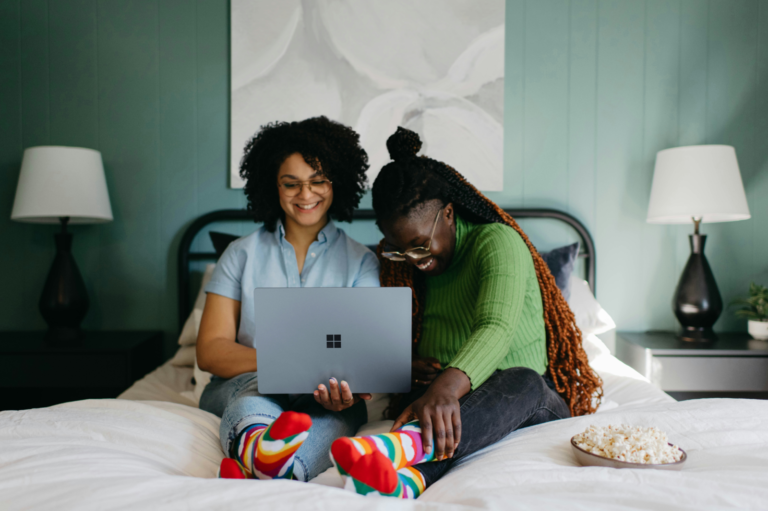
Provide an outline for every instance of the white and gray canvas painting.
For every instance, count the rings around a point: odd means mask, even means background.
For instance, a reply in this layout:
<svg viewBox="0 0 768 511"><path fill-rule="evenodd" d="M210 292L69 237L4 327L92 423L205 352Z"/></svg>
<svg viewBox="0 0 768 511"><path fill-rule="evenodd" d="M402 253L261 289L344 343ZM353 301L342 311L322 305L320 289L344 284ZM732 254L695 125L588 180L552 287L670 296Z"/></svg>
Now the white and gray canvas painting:
<svg viewBox="0 0 768 511"><path fill-rule="evenodd" d="M231 0L231 187L243 187L238 171L245 144L266 122L295 121L321 114L355 128L370 159L369 186L389 159L385 142L399 125L418 132L423 140L422 153L452 165L482 191L502 191L503 180L504 4L502 0Z"/></svg>

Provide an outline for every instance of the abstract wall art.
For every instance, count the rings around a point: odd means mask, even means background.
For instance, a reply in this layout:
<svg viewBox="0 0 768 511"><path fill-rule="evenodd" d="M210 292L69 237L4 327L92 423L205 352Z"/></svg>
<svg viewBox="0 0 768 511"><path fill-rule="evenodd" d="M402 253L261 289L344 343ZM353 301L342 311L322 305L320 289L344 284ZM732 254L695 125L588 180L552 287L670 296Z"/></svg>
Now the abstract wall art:
<svg viewBox="0 0 768 511"><path fill-rule="evenodd" d="M233 188L244 186L237 172L245 143L267 122L295 121L321 114L357 129L370 160L369 184L373 182L380 168L389 161L384 141L400 125L419 133L424 143L422 153L451 164L482 191L501 191L503 182L504 0L231 0L231 146L230 183Z"/></svg>

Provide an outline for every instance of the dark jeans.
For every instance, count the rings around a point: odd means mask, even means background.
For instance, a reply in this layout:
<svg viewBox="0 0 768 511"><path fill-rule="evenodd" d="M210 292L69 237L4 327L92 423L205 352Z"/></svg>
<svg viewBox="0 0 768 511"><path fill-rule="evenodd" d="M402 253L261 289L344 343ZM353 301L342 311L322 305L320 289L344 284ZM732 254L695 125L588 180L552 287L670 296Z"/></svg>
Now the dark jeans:
<svg viewBox="0 0 768 511"><path fill-rule="evenodd" d="M425 477L427 487L438 480L454 464L466 457L502 439L514 430L572 416L565 402L554 389L554 384L549 377L543 377L530 369L522 367L516 367L501 371L497 371L479 387L459 400L462 430L460 443L452 458L440 461L423 463L415 466ZM412 391L403 398L400 405L403 409L423 395L428 387L414 387Z"/></svg>

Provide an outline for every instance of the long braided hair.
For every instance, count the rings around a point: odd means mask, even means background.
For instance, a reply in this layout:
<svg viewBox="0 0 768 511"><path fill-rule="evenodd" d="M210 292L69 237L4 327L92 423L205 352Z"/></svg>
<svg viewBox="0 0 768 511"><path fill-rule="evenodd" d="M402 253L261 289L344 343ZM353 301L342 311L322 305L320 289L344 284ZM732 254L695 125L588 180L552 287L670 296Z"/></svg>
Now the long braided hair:
<svg viewBox="0 0 768 511"><path fill-rule="evenodd" d="M444 204L451 203L462 218L475 223L501 223L514 229L522 237L531 253L541 292L547 338L548 370L557 390L565 399L573 417L596 412L602 393L602 381L588 364L588 360L582 346L582 333L575 323L574 315L556 284L548 267L526 235L514 219L481 193L453 168L441 162L417 154L422 146L418 134L400 127L387 141L387 147L393 161L383 167L373 185L372 198L378 224L408 215L411 210L430 200L438 199ZM380 257L385 242L381 241L378 250L381 267L380 277L382 286L409 286L413 291L413 329L414 343L418 343L421 335L426 293L425 277L410 265Z"/></svg>

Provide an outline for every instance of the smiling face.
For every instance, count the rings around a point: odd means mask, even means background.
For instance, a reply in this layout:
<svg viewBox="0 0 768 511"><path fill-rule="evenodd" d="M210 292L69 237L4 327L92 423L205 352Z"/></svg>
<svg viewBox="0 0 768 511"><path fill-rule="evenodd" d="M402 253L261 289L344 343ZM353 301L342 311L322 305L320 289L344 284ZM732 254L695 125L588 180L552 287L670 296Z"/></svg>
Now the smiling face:
<svg viewBox="0 0 768 511"><path fill-rule="evenodd" d="M395 264L411 264L428 276L436 276L445 272L450 265L454 253L456 240L455 214L451 203L441 209L441 202L434 199L412 210L409 214L387 222L382 222L380 226L388 248L402 253L409 249L429 246L429 250L432 255L418 260L407 257L405 261ZM435 227L435 218L439 211L440 216ZM434 226L434 234L430 245L430 236Z"/></svg>
<svg viewBox="0 0 768 511"><path fill-rule="evenodd" d="M309 165L308 165L301 154L295 153L286 158L280 166L277 177L279 198L281 207L285 213L287 228L292 223L302 227L324 226L327 222L327 213L333 201L333 189L331 184L330 190L321 195L314 187L311 191L308 186L302 186L300 191L297 195L290 197L279 184L287 184L299 182L305 182L327 179Z"/></svg>

